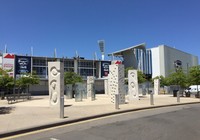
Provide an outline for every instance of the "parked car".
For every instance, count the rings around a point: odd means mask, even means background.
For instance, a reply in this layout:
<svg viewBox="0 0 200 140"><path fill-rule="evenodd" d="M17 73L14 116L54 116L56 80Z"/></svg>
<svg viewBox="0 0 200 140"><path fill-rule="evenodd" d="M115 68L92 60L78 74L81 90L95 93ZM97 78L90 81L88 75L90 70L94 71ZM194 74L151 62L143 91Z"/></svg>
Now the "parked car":
<svg viewBox="0 0 200 140"><path fill-rule="evenodd" d="M197 92L200 91L200 85L191 85L190 87L185 90L185 93L186 97L190 97L191 94L194 94L197 98ZM197 91L197 89L198 89L198 90Z"/></svg>

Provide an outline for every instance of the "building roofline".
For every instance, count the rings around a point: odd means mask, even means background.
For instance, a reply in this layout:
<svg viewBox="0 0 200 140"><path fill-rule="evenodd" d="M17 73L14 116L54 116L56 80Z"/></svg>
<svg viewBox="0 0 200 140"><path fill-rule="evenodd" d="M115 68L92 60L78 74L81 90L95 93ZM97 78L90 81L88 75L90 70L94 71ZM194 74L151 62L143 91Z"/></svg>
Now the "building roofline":
<svg viewBox="0 0 200 140"><path fill-rule="evenodd" d="M123 52L131 50L136 48L145 50L146 48L146 44L144 43L142 43L140 44L126 48L118 51L113 52L108 54L108 56L121 56Z"/></svg>
<svg viewBox="0 0 200 140"><path fill-rule="evenodd" d="M164 47L175 50L179 51L186 54L191 55L195 57L199 57L196 55L194 55L190 53L183 51L174 47L163 44L160 44L162 45L158 45L157 47L149 48L152 49L157 48Z"/></svg>

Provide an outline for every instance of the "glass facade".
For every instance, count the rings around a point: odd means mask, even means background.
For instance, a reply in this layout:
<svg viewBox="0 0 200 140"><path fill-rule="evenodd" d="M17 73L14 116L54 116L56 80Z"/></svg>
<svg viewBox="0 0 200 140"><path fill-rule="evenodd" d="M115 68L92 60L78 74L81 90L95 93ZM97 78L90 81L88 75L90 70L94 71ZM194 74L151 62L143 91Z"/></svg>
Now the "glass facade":
<svg viewBox="0 0 200 140"><path fill-rule="evenodd" d="M152 78L152 54L151 50L146 50L146 69L145 73L148 79Z"/></svg>
<svg viewBox="0 0 200 140"><path fill-rule="evenodd" d="M98 61L91 60L79 59L71 59L63 58L59 60L64 63L64 71L67 72L67 71L76 72L82 76L84 78L86 78L88 76L96 76L96 70L98 65ZM47 79L48 77L48 62L55 61L57 61L58 60L54 58L40 57L32 57L32 71L36 72L36 74L41 78L43 78Z"/></svg>
<svg viewBox="0 0 200 140"><path fill-rule="evenodd" d="M47 66L47 58L43 57L32 57L32 72L36 72L36 73L39 77L40 78L47 78L48 71Z"/></svg>
<svg viewBox="0 0 200 140"><path fill-rule="evenodd" d="M64 66L64 72L74 72L74 60L64 59L63 58Z"/></svg>
<svg viewBox="0 0 200 140"><path fill-rule="evenodd" d="M40 58L42 59L37 58L33 58L33 66L46 66L47 64L45 58Z"/></svg>
<svg viewBox="0 0 200 140"><path fill-rule="evenodd" d="M68 60L64 59L63 62L64 60L64 67L66 68L70 68L68 67L73 68L74 68L74 60Z"/></svg>
<svg viewBox="0 0 200 140"><path fill-rule="evenodd" d="M152 54L151 50L146 50L146 74L151 74L152 76Z"/></svg>
<svg viewBox="0 0 200 140"><path fill-rule="evenodd" d="M46 67L42 67L41 66L37 67L33 67L33 71L36 72L37 75L41 78L46 78L48 72Z"/></svg>
<svg viewBox="0 0 200 140"><path fill-rule="evenodd" d="M81 76L85 77L90 76L96 76L96 62L94 61L78 60L78 72Z"/></svg>
<svg viewBox="0 0 200 140"><path fill-rule="evenodd" d="M151 77L152 73L152 55L151 50L141 49L135 49L134 53L135 51L135 53L137 65L138 70L142 71L143 73L149 77Z"/></svg>

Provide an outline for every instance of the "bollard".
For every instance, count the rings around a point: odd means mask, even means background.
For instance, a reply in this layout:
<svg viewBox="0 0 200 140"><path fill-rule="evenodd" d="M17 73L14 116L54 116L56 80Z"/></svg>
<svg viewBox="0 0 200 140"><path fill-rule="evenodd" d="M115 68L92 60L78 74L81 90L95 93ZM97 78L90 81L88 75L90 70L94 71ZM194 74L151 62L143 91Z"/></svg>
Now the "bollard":
<svg viewBox="0 0 200 140"><path fill-rule="evenodd" d="M95 86L92 82L91 84L91 101L94 101L95 99Z"/></svg>
<svg viewBox="0 0 200 140"><path fill-rule="evenodd" d="M94 101L95 99L95 94L93 92L91 96L91 101Z"/></svg>
<svg viewBox="0 0 200 140"><path fill-rule="evenodd" d="M64 118L64 96L61 96L60 99L60 118Z"/></svg>
<svg viewBox="0 0 200 140"><path fill-rule="evenodd" d="M154 105L154 102L153 93L150 93L150 105Z"/></svg>
<svg viewBox="0 0 200 140"><path fill-rule="evenodd" d="M177 102L180 103L180 95L178 90L177 95Z"/></svg>
<svg viewBox="0 0 200 140"><path fill-rule="evenodd" d="M115 94L115 109L119 109L119 94Z"/></svg>

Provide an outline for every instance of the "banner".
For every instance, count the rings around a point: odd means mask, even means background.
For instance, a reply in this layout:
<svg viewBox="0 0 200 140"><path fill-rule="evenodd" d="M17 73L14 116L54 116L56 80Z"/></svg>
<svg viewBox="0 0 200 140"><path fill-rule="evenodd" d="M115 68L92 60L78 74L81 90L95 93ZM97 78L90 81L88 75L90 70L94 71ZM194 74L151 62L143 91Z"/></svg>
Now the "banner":
<svg viewBox="0 0 200 140"><path fill-rule="evenodd" d="M101 77L107 77L109 73L109 65L112 63L109 61L101 61Z"/></svg>
<svg viewBox="0 0 200 140"><path fill-rule="evenodd" d="M15 74L18 75L27 73L31 73L31 57L27 56L17 56L16 54L15 59Z"/></svg>
<svg viewBox="0 0 200 140"><path fill-rule="evenodd" d="M14 75L14 58L15 58L14 54L4 53L3 54L3 61L2 59L3 63L3 67L2 65L3 70L6 70L8 72L9 76L13 77Z"/></svg>

